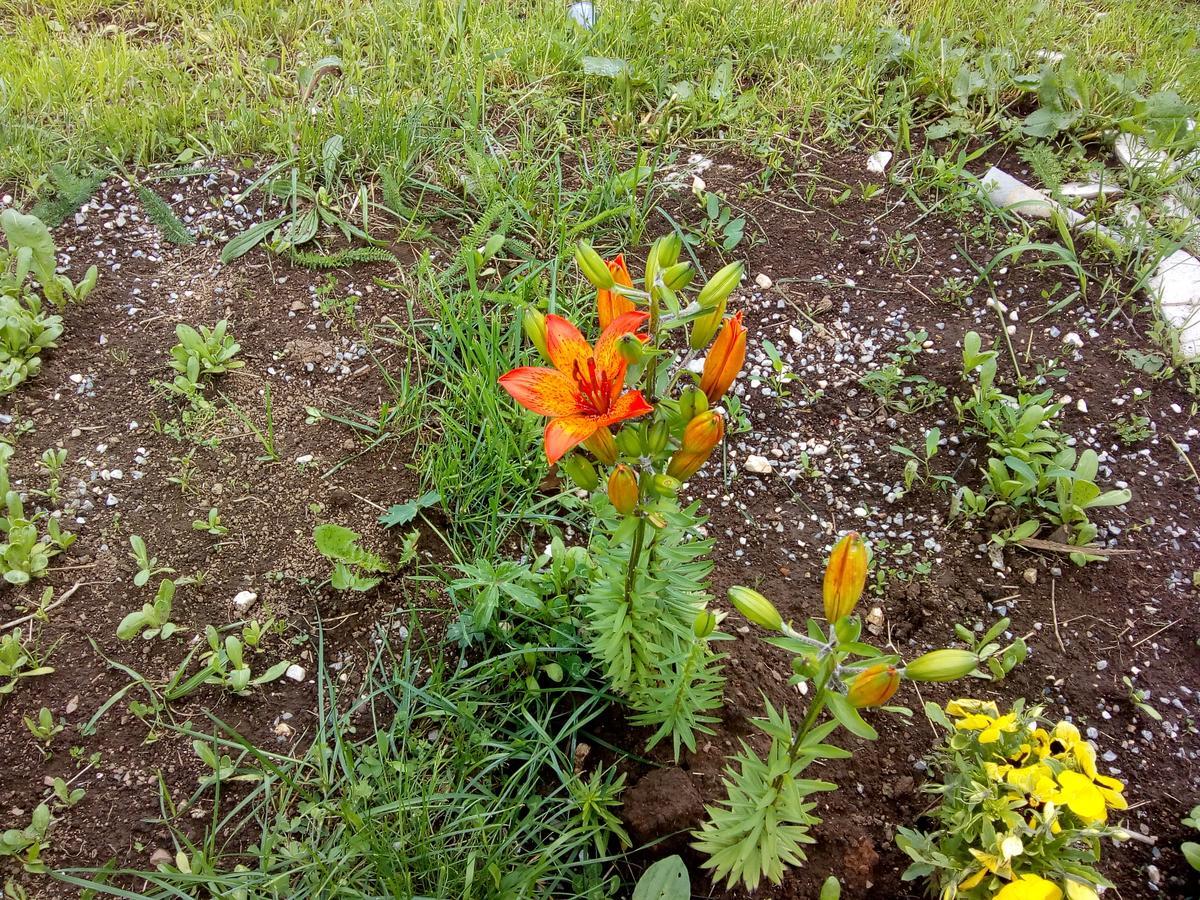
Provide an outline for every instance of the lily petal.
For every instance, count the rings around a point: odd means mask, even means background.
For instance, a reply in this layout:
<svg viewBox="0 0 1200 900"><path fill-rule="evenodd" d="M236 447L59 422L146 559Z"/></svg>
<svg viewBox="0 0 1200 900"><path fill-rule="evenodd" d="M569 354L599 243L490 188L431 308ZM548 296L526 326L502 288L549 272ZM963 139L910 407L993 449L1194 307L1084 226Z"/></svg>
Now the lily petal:
<svg viewBox="0 0 1200 900"><path fill-rule="evenodd" d="M648 312L633 310L616 316L600 335L595 350L595 357L598 369L607 373L615 372L625 364L618 351L618 342L626 333L633 333L642 341L648 340L648 335L636 333L649 317Z"/></svg>
<svg viewBox="0 0 1200 900"><path fill-rule="evenodd" d="M545 450L548 462L552 465L573 448L593 435L602 426L596 417L574 415L551 419L546 426L544 434Z"/></svg>
<svg viewBox="0 0 1200 900"><path fill-rule="evenodd" d="M632 390L624 393L615 400L606 414L595 419L598 426L610 426L624 420L638 417L653 411L653 406L649 404L639 390Z"/></svg>
<svg viewBox="0 0 1200 900"><path fill-rule="evenodd" d="M543 367L519 367L508 372L499 379L500 385L522 406L540 415L551 416L571 416L582 412L584 406L573 381L557 370Z"/></svg>
<svg viewBox="0 0 1200 900"><path fill-rule="evenodd" d="M575 381L578 371L587 372L588 363L592 358L592 348L576 326L570 322L556 315L551 314L546 316L546 330L547 352L554 367L567 377Z"/></svg>
<svg viewBox="0 0 1200 900"><path fill-rule="evenodd" d="M610 323L621 314L635 309L634 303L630 300L613 291L604 289L597 289L597 305L599 322L602 329L607 328ZM623 254L619 254L614 260L607 262L607 266L612 274L615 284L627 287L632 287L632 280L624 260Z"/></svg>

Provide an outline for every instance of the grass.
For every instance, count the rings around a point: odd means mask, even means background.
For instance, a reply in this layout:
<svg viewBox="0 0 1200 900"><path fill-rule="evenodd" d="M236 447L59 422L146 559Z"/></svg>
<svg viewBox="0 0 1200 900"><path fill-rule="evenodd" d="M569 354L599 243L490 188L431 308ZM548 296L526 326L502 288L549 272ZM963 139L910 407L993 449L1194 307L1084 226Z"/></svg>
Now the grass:
<svg viewBox="0 0 1200 900"><path fill-rule="evenodd" d="M574 754L588 724L607 709L607 700L589 690L565 688L532 695L497 693L490 674L495 661L455 671L435 659L431 668L409 644L396 656L385 646L374 658L355 696L338 696L336 677L320 671L316 731L308 751L294 758L259 749L217 720L213 734L187 730L187 736L230 759L190 797L163 796L164 817L184 816L194 803L213 804L207 835L198 843L176 832L176 864L156 872L66 870L56 876L70 884L95 889L96 895L145 899L189 896L202 885L213 895L251 898L490 897L499 895L574 898L610 896L616 884L609 847L618 848L612 820L602 815L613 777L604 771L598 779L576 775ZM138 890L128 890L129 876L137 875Z"/></svg>
<svg viewBox="0 0 1200 900"><path fill-rule="evenodd" d="M596 31L587 33L570 23L560 0L528 0L520 4L398 2L345 4L329 0L279 4L277 0L114 2L110 0L61 0L36 6L14 0L0 4L0 179L42 193L54 162L81 171L115 157L138 164L196 156L258 154L286 159L294 147L306 172L319 169L322 143L334 133L346 138L346 171L457 167L462 139L486 125L500 133L528 135L540 146L560 146L570 139L641 146L662 139L714 138L754 150L885 123L892 72L878 52L889 28L918 32L926 38L919 66L934 83L954 77L940 51L942 38L972 46L977 35L1012 51L1021 70L1037 70L1039 49L1075 52L1085 73L1144 68L1149 84L1175 88L1186 100L1200 100L1197 30L1200 15L1193 3L1163 3L1150 12L1137 0L996 4L970 0L892 4L874 0L829 0L804 5L784 0L691 0L674 4L649 2L601 11ZM342 74L321 80L302 104L302 69L332 55L340 60ZM592 74L586 57L624 60L623 74L615 78Z"/></svg>

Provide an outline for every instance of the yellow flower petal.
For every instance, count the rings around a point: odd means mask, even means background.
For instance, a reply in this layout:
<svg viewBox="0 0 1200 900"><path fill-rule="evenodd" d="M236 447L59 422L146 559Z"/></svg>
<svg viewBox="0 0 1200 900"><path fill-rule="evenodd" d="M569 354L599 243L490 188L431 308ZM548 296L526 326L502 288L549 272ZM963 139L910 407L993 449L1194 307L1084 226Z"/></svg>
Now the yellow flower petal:
<svg viewBox="0 0 1200 900"><path fill-rule="evenodd" d="M1065 881L1066 893L1066 897L1070 900L1098 900L1098 896L1097 892L1091 885L1081 882L1068 879Z"/></svg>
<svg viewBox="0 0 1200 900"><path fill-rule="evenodd" d="M1061 791L1057 801L1063 803L1086 823L1103 822L1107 817L1106 805L1102 793L1087 776L1073 771L1065 771L1059 774L1058 779Z"/></svg>
<svg viewBox="0 0 1200 900"><path fill-rule="evenodd" d="M1052 882L1030 873L1025 873L1006 885L994 895L993 900L1061 900L1063 894L1060 888Z"/></svg>

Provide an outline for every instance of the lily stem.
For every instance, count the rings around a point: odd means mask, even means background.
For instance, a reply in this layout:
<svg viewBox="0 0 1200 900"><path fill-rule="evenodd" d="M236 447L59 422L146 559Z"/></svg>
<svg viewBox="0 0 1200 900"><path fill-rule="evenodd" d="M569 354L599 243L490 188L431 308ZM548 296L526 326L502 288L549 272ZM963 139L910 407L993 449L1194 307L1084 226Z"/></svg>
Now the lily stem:
<svg viewBox="0 0 1200 900"><path fill-rule="evenodd" d="M646 524L646 518L639 516L628 561L625 583L624 596L624 601L627 606L630 602L645 538Z"/></svg>

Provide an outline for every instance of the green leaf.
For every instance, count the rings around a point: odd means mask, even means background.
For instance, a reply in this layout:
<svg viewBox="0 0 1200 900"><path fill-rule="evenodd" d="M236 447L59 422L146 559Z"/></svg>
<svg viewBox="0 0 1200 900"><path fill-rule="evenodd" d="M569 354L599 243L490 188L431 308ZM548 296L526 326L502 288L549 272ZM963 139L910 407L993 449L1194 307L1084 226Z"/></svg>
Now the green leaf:
<svg viewBox="0 0 1200 900"><path fill-rule="evenodd" d="M818 900L840 900L841 896L841 886L836 876L830 875L823 884L819 895Z"/></svg>
<svg viewBox="0 0 1200 900"><path fill-rule="evenodd" d="M691 896L690 878L686 866L677 854L658 861L646 869L633 891L632 900L688 900Z"/></svg>
<svg viewBox="0 0 1200 900"><path fill-rule="evenodd" d="M440 503L441 499L440 493L436 491L430 491L415 500L393 505L377 520L386 527L394 527L406 525L414 519L420 510Z"/></svg>
<svg viewBox="0 0 1200 900"><path fill-rule="evenodd" d="M845 696L831 691L826 694L826 703L831 713L842 726L857 736L869 740L876 740L878 735L874 728L867 723L850 703Z"/></svg>
<svg viewBox="0 0 1200 900"><path fill-rule="evenodd" d="M1185 842L1181 844L1180 849L1186 860L1193 869L1200 870L1200 844L1193 842Z"/></svg>

